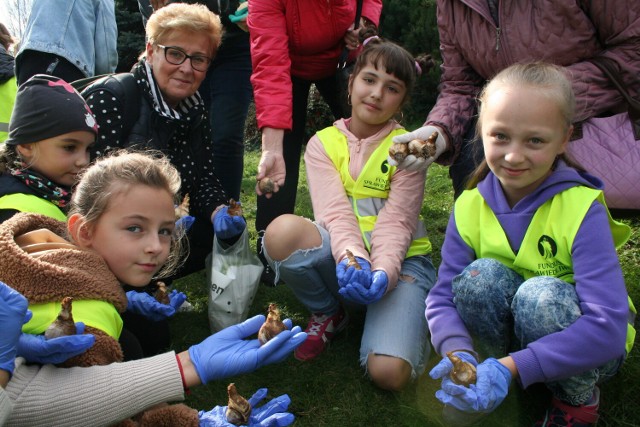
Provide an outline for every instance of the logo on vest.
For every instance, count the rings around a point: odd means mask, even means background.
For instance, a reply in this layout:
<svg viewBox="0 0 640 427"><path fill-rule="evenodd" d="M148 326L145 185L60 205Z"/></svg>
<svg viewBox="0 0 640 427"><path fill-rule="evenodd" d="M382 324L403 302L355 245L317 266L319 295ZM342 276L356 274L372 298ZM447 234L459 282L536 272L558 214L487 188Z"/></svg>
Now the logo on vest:
<svg viewBox="0 0 640 427"><path fill-rule="evenodd" d="M388 191L390 188L390 184L388 174L389 170L389 166L386 159L381 163L380 169L383 174L372 179L364 179L363 182L364 187L380 191Z"/></svg>
<svg viewBox="0 0 640 427"><path fill-rule="evenodd" d="M540 254L544 259L548 260L554 258L557 252L557 245L555 241L550 237L546 235L542 235L538 241L537 247Z"/></svg>

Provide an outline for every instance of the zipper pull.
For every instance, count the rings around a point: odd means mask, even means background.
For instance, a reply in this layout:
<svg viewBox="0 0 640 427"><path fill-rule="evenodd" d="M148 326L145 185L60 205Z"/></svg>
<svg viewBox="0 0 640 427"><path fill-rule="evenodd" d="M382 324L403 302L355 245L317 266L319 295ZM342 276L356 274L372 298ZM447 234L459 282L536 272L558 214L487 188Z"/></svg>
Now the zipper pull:
<svg viewBox="0 0 640 427"><path fill-rule="evenodd" d="M497 52L500 48L500 41L501 29L502 28L498 27L496 29L496 45L495 49Z"/></svg>

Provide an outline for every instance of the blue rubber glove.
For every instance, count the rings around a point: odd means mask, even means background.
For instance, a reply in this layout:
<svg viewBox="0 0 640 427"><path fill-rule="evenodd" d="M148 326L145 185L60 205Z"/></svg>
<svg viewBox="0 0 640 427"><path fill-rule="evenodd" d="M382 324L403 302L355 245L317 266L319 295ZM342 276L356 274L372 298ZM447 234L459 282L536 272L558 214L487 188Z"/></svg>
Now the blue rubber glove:
<svg viewBox="0 0 640 427"><path fill-rule="evenodd" d="M241 0L238 7L233 15L228 15L229 20L237 25L245 31L248 31L248 27L246 21L248 14L248 4L246 0Z"/></svg>
<svg viewBox="0 0 640 427"><path fill-rule="evenodd" d="M228 327L217 333L212 335L200 343L190 347L188 351L192 362L203 384L211 381L253 371L265 365L282 361L298 346L306 339L307 334L301 331L299 326L291 328L292 323L289 318L284 321L286 329L265 344L261 346L258 339L245 340L250 336L256 334L266 319L264 315L258 315L239 324Z"/></svg>
<svg viewBox="0 0 640 427"><path fill-rule="evenodd" d="M453 364L448 357L444 357L429 373L430 377L436 379L448 377L450 373L453 368ZM465 351L454 351L453 354L458 357L463 361L472 364L475 368L479 364L473 355Z"/></svg>
<svg viewBox="0 0 640 427"><path fill-rule="evenodd" d="M371 276L371 283L368 288L363 286L358 282L352 282L339 289L339 293L346 299L359 304L367 305L375 302L381 299L385 295L388 285L388 276L383 270L375 270Z"/></svg>
<svg viewBox="0 0 640 427"><path fill-rule="evenodd" d="M259 402L267 396L267 388L261 388L248 400L252 408L252 410L247 427L283 427L292 424L295 419L293 414L286 412L291 401L288 395L282 395L271 400L260 407L255 407ZM234 425L228 422L226 416L226 412L227 406L216 406L209 412L199 411L199 427L234 427Z"/></svg>
<svg viewBox="0 0 640 427"><path fill-rule="evenodd" d="M180 228L184 227L184 232L188 232L195 221L195 217L188 215L186 215L181 217L175 222L176 228Z"/></svg>
<svg viewBox="0 0 640 427"><path fill-rule="evenodd" d="M59 364L73 357L83 353L93 345L95 341L95 337L91 334L84 334L85 326L83 322L76 322L77 335L73 335L60 337L47 340L43 335L35 335L23 333L19 339L17 349L17 355L25 358L28 362L42 364Z"/></svg>
<svg viewBox="0 0 640 427"><path fill-rule="evenodd" d="M21 332L22 325L32 317L27 310L28 302L24 296L4 283L0 281L0 325L2 325L2 332L0 335L0 369L4 370L12 374L15 367L15 359L17 351L17 345Z"/></svg>
<svg viewBox="0 0 640 427"><path fill-rule="evenodd" d="M179 307L183 304L187 297L184 293L173 290L169 293L170 304L163 304L157 301L155 297L145 292L140 292L132 290L125 293L128 300L127 311L141 315L155 322L163 320L174 315Z"/></svg>
<svg viewBox="0 0 640 427"><path fill-rule="evenodd" d="M228 206L225 206L217 212L213 219L213 225L214 231L218 238L223 239L229 239L240 235L246 227L246 220L241 216L232 216L228 214Z"/></svg>
<svg viewBox="0 0 640 427"><path fill-rule="evenodd" d="M511 379L511 374L509 370L494 358L489 358L477 366L477 379L476 384L471 384L468 388L454 383L447 376L443 379L441 389L436 392L436 398L445 404L453 406L458 409L465 412L478 412L489 413L496 409L506 397Z"/></svg>
<svg viewBox="0 0 640 427"><path fill-rule="evenodd" d="M368 261L360 257L355 257L357 261L361 266L361 270L357 270L356 268L352 267L347 268L348 258L345 258L336 265L336 275L338 283L341 288L351 283L357 282L367 289L371 282L371 266Z"/></svg>

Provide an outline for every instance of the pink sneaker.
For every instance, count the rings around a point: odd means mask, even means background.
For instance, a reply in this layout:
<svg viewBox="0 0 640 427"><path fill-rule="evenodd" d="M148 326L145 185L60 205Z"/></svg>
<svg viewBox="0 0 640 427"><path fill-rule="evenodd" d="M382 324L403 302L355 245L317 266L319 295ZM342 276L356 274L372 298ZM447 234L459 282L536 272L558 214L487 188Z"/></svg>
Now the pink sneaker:
<svg viewBox="0 0 640 427"><path fill-rule="evenodd" d="M294 355L295 358L302 361L310 360L322 353L334 336L345 328L348 322L348 315L341 306L337 313L330 316L319 313L313 313L305 331L308 335L306 340L295 350Z"/></svg>
<svg viewBox="0 0 640 427"><path fill-rule="evenodd" d="M557 398L553 398L551 408L546 413L543 419L538 421L533 427L586 427L595 426L598 420L599 396L599 388L595 386L594 393L594 402L587 405L573 406L561 401Z"/></svg>

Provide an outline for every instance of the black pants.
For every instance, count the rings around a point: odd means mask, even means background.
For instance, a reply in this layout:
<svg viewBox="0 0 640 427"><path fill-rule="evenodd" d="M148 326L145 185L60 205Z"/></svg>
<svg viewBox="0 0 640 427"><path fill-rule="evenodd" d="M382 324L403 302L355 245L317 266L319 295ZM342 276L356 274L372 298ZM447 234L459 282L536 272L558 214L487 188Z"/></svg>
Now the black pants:
<svg viewBox="0 0 640 427"><path fill-rule="evenodd" d="M313 82L331 110L335 118L341 117L342 113L337 86L336 77L334 76L315 82L300 79L292 76L293 94L293 125L291 131L285 133L283 141L283 154L286 172L285 184L269 199L263 196L257 196L257 208L255 225L258 232L265 230L272 220L281 215L294 212L299 175L300 156L303 144L307 143L305 136L305 129L309 91ZM314 132L320 129L313 129Z"/></svg>
<svg viewBox="0 0 640 427"><path fill-rule="evenodd" d="M67 82L72 82L86 77L81 70L66 59L60 56L53 54L32 50L25 50L15 62L17 83L20 85L36 74L45 74L58 77Z"/></svg>

